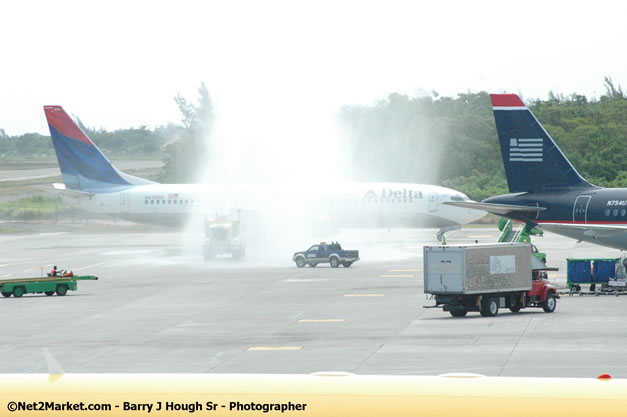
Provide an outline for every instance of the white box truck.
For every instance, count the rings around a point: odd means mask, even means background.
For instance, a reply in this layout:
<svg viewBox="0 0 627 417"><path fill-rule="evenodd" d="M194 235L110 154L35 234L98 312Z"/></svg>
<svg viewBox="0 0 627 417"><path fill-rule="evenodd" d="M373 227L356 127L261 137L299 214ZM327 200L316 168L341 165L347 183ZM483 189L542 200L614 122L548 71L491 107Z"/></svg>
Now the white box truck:
<svg viewBox="0 0 627 417"><path fill-rule="evenodd" d="M452 315L458 317L464 316L470 311L478 311L483 316L496 316L500 307L508 308L515 313L526 307L541 307L547 312L555 311L558 290L546 280L546 270L555 270L555 268L548 268L533 255L529 244L515 243L499 243L497 244L478 244L462 246L424 246L424 292L432 295L436 302L435 307L441 307Z"/></svg>

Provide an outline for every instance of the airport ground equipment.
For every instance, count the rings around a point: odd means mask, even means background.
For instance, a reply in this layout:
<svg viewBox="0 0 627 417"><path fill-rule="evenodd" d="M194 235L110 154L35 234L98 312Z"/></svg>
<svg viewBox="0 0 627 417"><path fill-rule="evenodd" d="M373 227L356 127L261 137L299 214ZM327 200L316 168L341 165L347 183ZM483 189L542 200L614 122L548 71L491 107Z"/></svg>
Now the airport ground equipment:
<svg viewBox="0 0 627 417"><path fill-rule="evenodd" d="M478 311L483 316L496 316L500 308L509 308L513 313L527 307L541 307L546 312L553 312L556 307L556 300L559 296L556 287L550 284L546 277L546 270L556 270L556 268L548 268L533 255L529 244L513 243L496 243L459 246L425 246L423 250L424 291L435 299L436 305L427 307L441 307L455 317L465 316L469 311Z"/></svg>
<svg viewBox="0 0 627 417"><path fill-rule="evenodd" d="M578 292L581 294L582 285L588 285L591 292L624 291L627 286L627 279L626 275L627 263L624 258L594 258L572 259L567 259L567 284L571 293Z"/></svg>
<svg viewBox="0 0 627 417"><path fill-rule="evenodd" d="M292 259L300 269L301 268L308 264L310 267L314 267L321 263L329 263L331 267L336 268L342 265L347 268L360 259L358 250L344 250L338 242L333 242L329 244L322 242L319 244L311 246L308 250L294 253Z"/></svg>
<svg viewBox="0 0 627 417"><path fill-rule="evenodd" d="M205 260L210 260L214 259L219 255L231 255L234 260L238 260L245 257L245 242L243 236L243 228L241 216L239 212L234 216L214 216L205 218L205 233L207 239L203 246L203 255Z"/></svg>
<svg viewBox="0 0 627 417"><path fill-rule="evenodd" d="M43 293L49 296L56 294L60 296L66 295L67 291L73 291L77 290L77 280L98 280L97 276L73 276L69 277L53 276L51 277L21 278L0 280L0 293L5 297L9 297L12 295L16 297L20 297L25 294L34 293Z"/></svg>
<svg viewBox="0 0 627 417"><path fill-rule="evenodd" d="M543 237L543 231L536 228L531 229L528 233L526 230L525 224L520 224L515 229L513 222L507 218L499 217L498 227L501 232L498 241L500 243L526 243L531 244L533 254L541 261L546 264L546 254L538 251L537 247L531 243L531 236L536 236Z"/></svg>

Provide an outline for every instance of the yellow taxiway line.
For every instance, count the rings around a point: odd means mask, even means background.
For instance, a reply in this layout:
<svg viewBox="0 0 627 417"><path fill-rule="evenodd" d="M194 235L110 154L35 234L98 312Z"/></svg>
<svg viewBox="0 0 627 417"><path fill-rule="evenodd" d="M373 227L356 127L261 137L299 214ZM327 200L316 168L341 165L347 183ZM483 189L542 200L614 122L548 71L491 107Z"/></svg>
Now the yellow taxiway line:
<svg viewBox="0 0 627 417"><path fill-rule="evenodd" d="M302 319L297 321L300 323L329 323L344 322L344 319Z"/></svg>
<svg viewBox="0 0 627 417"><path fill-rule="evenodd" d="M301 346L253 346L255 347L250 347L246 350L251 351L292 351L301 350L304 348Z"/></svg>
<svg viewBox="0 0 627 417"><path fill-rule="evenodd" d="M345 294L344 297L382 297L385 295L383 294Z"/></svg>
<svg viewBox="0 0 627 417"><path fill-rule="evenodd" d="M415 276L412 274L387 274L385 275L379 275L379 278L411 278Z"/></svg>

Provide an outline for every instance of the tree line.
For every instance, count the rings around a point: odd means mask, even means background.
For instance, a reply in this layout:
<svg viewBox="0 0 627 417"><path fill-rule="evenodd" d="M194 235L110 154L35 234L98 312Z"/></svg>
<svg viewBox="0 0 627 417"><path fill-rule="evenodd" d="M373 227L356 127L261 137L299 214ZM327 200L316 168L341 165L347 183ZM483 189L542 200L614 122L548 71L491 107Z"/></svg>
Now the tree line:
<svg viewBox="0 0 627 417"><path fill-rule="evenodd" d="M459 94L455 97L441 97L435 92L430 96L412 96L393 94L372 106L345 106L339 116L349 135L354 180L391 181L438 184L459 190L476 200L508 192L489 94L485 92ZM607 187L627 187L627 101L622 89L606 77L605 82L606 94L597 99L576 94L566 95L550 93L546 100L537 99L524 101L581 175L594 184Z"/></svg>
<svg viewBox="0 0 627 417"><path fill-rule="evenodd" d="M476 200L508 192L489 95L485 92L459 94L455 97L444 97L434 92L429 96L411 96L394 93L373 105L345 106L340 111L338 117L348 144L352 180L438 184L459 190ZM580 173L593 184L610 187L627 187L627 100L620 86L615 86L610 78L605 77L606 93L597 99L576 94L566 95L549 93L547 100L537 99L525 100L528 106ZM209 161L208 151L214 119L213 103L204 83L199 86L197 100L191 101L179 95L174 98L181 113L181 122L152 129L145 127L109 131L87 127L77 118L77 122L108 157L136 156L164 159L164 167L157 179L162 182L176 183L195 182L200 179L196 176ZM7 157L53 156L54 152L49 137L32 133L10 137L0 128L0 156Z"/></svg>

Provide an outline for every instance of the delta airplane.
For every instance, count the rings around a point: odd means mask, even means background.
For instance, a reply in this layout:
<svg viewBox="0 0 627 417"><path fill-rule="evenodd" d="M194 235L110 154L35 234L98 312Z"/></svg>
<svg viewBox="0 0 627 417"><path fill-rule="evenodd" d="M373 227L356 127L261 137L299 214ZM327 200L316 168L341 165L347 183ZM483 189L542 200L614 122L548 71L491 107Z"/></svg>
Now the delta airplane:
<svg viewBox="0 0 627 417"><path fill-rule="evenodd" d="M334 219L340 226L365 227L427 227L438 228L438 238L443 232L459 229L462 225L481 218L485 211L448 206L444 202L469 200L464 194L454 190L433 185L394 183L372 183L324 184L324 188L290 185L228 184L161 184L126 174L115 168L83 131L79 128L60 106L43 106L61 171L64 184L52 184L61 197L71 205L90 211L114 215L135 220L169 221L187 216L194 211L225 214L233 210L242 210L277 213L281 215Z"/></svg>
<svg viewBox="0 0 627 417"><path fill-rule="evenodd" d="M526 224L527 230L536 227L579 240L623 250L627 248L627 188L602 188L591 184L582 178L535 117L516 94L493 94L491 98L502 156L510 194L488 198L480 202L465 201L461 202L445 202L446 205L480 209Z"/></svg>

